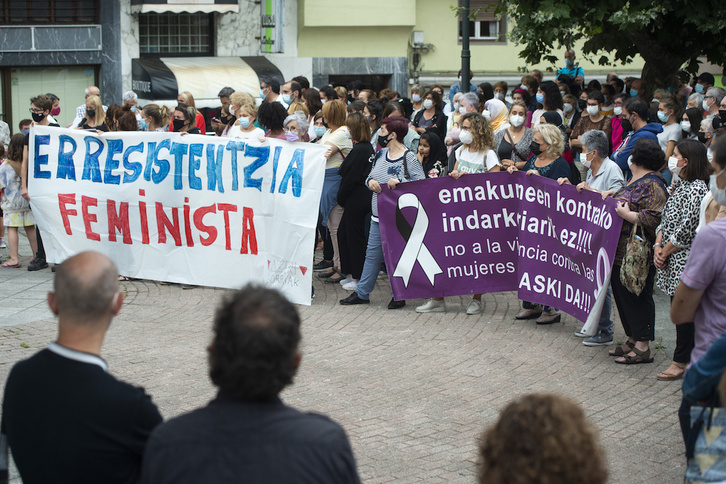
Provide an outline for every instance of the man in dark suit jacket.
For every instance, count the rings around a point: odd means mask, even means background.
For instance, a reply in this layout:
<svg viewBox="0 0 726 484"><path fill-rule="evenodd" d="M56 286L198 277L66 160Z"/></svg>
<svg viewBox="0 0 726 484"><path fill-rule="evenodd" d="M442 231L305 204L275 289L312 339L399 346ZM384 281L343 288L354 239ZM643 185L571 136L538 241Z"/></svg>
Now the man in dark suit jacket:
<svg viewBox="0 0 726 484"><path fill-rule="evenodd" d="M123 293L118 290L117 271L110 259L100 253L84 252L68 259L59 265L55 274L54 291L48 294L49 307L59 317L57 341L28 359L17 363L10 372L5 388L0 439L0 478L7 479L7 447L3 445L6 438L24 484L55 482L94 483L132 483L138 480L144 447L151 432L163 419L144 390L120 381L109 374L106 362L99 356L104 337L113 317L119 312L123 302Z"/></svg>
<svg viewBox="0 0 726 484"><path fill-rule="evenodd" d="M214 323L213 340L208 349L211 381L220 388L218 396L205 407L171 420L154 431L145 452L141 483L230 483L237 482L270 484L283 483L359 483L354 456L345 432L337 423L322 415L301 412L282 403L278 396L281 390L292 382L301 360L298 349L300 338L300 319L295 307L277 291L256 286L248 286L228 296L218 310Z"/></svg>

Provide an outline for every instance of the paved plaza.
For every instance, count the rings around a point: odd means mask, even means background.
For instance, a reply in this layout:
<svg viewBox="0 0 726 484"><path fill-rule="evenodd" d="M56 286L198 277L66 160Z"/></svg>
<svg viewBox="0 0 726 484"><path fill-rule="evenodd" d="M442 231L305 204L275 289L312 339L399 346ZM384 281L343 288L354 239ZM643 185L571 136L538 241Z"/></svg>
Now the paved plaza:
<svg viewBox="0 0 726 484"><path fill-rule="evenodd" d="M387 278L380 277L369 306L340 306L337 301L349 294L338 285L314 281L317 296L312 305L299 307L303 320L303 361L294 385L282 394L286 403L301 409L325 413L343 425L350 438L363 482L475 483L476 444L482 429L494 422L503 406L514 397L528 392L552 392L572 397L583 406L589 419L598 426L612 482L673 483L683 482L685 460L676 413L680 400L680 382L658 382L655 373L666 368L674 347L675 331L668 317L668 298L660 293L656 296L657 312L655 364L625 366L614 364L605 347L585 347L573 333L581 323L566 315L559 324L542 326L513 319L519 308L515 293L484 294L484 312L476 317L464 314L469 298L447 298L447 313L417 314L414 309L422 300L409 301L403 310L386 310L390 292ZM214 308L225 290L206 288L184 290L178 285L163 286L152 281L121 282L126 295L125 306L109 330L103 352L112 373L121 379L147 388L166 420L206 403L216 394L207 376L206 347L210 340ZM25 268L31 257L27 242L21 236L21 269L0 269L0 378L3 384L12 365L46 346L55 337L56 323L44 302L53 277L49 269L31 274ZM624 341L623 329L616 319L616 341ZM21 482L13 470L11 482Z"/></svg>

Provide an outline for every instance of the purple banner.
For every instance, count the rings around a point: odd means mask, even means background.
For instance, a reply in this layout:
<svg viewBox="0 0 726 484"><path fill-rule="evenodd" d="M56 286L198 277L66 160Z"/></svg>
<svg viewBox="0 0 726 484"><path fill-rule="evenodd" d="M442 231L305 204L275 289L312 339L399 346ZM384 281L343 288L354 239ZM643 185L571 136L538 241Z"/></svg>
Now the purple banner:
<svg viewBox="0 0 726 484"><path fill-rule="evenodd" d="M505 173L469 174L457 180L447 177L399 184L395 190L384 189L378 197L378 208L384 255L394 296L398 300L517 290L520 299L553 306L583 321L587 319L601 291L607 287L623 219L615 214L616 202L610 198L603 201L600 194L586 191L578 193L572 185L559 186L555 181L519 172Z"/></svg>

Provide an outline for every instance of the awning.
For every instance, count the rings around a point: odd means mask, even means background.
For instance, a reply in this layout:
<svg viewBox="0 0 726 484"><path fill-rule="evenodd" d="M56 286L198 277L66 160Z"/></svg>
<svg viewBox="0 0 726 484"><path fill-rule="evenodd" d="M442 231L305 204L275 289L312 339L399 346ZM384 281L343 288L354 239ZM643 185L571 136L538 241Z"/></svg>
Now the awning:
<svg viewBox="0 0 726 484"><path fill-rule="evenodd" d="M198 12L207 13L212 13L216 12L220 13L235 12L239 12L238 0L131 0L132 13L162 13L166 12L179 13L194 13Z"/></svg>
<svg viewBox="0 0 726 484"><path fill-rule="evenodd" d="M285 82L282 73L266 57L173 57L132 59L132 90L138 95L141 106L152 102L169 106L176 105L178 93L188 91L192 93L197 108L219 107L218 92L227 85L237 91L247 92L257 99L259 93L260 79L265 77L276 79L281 85Z"/></svg>

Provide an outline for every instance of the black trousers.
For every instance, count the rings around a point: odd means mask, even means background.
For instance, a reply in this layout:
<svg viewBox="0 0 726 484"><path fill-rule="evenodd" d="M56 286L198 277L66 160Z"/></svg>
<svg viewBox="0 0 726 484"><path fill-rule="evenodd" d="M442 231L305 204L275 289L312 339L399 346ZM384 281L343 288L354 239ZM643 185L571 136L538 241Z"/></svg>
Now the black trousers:
<svg viewBox="0 0 726 484"><path fill-rule="evenodd" d="M655 304L653 298L655 267L651 265L646 280L645 286L640 295L637 296L624 287L620 280L620 265L614 265L611 278L612 292L625 333L635 341L652 341L655 337L654 331L655 319Z"/></svg>
<svg viewBox="0 0 726 484"><path fill-rule="evenodd" d="M367 214L370 213L371 206L370 195L359 199L351 197L347 200L345 207L337 233L341 264L341 272L344 274L350 274L355 279L360 280L364 265L367 246L367 240L365 227Z"/></svg>
<svg viewBox="0 0 726 484"><path fill-rule="evenodd" d="M34 254L35 259L46 261L46 256L41 236L41 232L36 224L36 232L37 248L37 252L38 253Z"/></svg>

